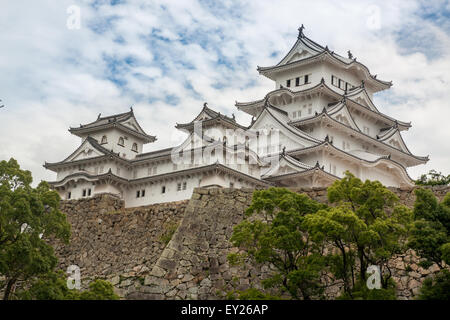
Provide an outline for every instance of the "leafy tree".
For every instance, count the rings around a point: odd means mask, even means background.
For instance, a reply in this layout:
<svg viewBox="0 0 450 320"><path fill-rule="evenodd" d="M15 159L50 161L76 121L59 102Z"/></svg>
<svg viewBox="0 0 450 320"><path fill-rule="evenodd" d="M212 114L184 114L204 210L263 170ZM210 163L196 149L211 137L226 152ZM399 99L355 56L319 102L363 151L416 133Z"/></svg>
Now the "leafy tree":
<svg viewBox="0 0 450 320"><path fill-rule="evenodd" d="M116 300L120 298L114 293L113 287L109 282L97 279L89 284L89 290L81 291L74 289L68 289L65 276L63 272L50 272L47 274L41 276L31 283L30 288L21 291L17 293L17 298L25 300Z"/></svg>
<svg viewBox="0 0 450 320"><path fill-rule="evenodd" d="M9 299L13 286L20 281L24 285L35 276L46 274L53 270L57 263L57 259L54 254L53 249L46 241L49 237L59 238L67 242L70 236L70 226L67 222L64 214L59 211L60 197L55 191L51 191L47 183L42 182L35 188L31 187L32 177L30 171L22 170L16 160L12 159L0 162L0 274L5 278L4 285L4 300Z"/></svg>
<svg viewBox="0 0 450 320"><path fill-rule="evenodd" d="M306 214L315 212L327 206L318 203L305 195L292 192L284 188L272 188L265 190L254 191L252 203L246 212L248 218L235 227L231 239L233 245L246 249L250 258L259 263L271 263L275 268L274 274L263 282L264 288L280 288L283 292L287 292L295 299L309 299L321 295L323 288L320 281L321 272L323 268L324 261L319 248L307 235L303 222ZM259 215L254 218L253 214Z"/></svg>
<svg viewBox="0 0 450 320"><path fill-rule="evenodd" d="M425 260L420 264L424 267L428 267L434 263L438 265L440 269L444 269L443 261L450 265L450 194L448 192L440 204L431 190L420 188L415 190L416 198L414 206L414 221L408 243L409 247L415 250Z"/></svg>
<svg viewBox="0 0 450 320"><path fill-rule="evenodd" d="M443 300L450 301L450 272L444 269L437 274L434 279L430 277L425 279L420 291L419 300Z"/></svg>
<svg viewBox="0 0 450 320"><path fill-rule="evenodd" d="M328 210L321 210L315 214L308 214L305 219L308 231L315 241L323 240L329 245L335 246L339 252L329 254L330 267L336 277L343 280L344 288L347 295L354 298L352 291L358 287L357 282L366 283L368 265L378 265L383 276L381 280L382 288L388 289L391 276L391 271L388 265L388 261L393 255L402 251L402 240L407 236L407 227L412 218L411 210L399 203L398 197L379 182L367 180L363 182L347 171L342 179L333 183L328 189L328 200L336 206Z"/></svg>
<svg viewBox="0 0 450 320"><path fill-rule="evenodd" d="M426 174L424 174L417 180L415 182L416 185L426 186L427 185L431 186L438 185L449 185L450 183L450 174L446 176L442 175L442 173L435 170L431 170Z"/></svg>

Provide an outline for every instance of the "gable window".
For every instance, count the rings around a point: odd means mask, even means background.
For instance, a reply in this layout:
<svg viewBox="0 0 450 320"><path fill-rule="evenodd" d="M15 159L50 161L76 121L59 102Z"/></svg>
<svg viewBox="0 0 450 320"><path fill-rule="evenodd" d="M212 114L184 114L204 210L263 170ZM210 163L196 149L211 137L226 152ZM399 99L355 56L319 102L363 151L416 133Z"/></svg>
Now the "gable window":
<svg viewBox="0 0 450 320"><path fill-rule="evenodd" d="M118 141L118 145L122 146L123 148L124 144L124 138L122 137L120 137Z"/></svg>
<svg viewBox="0 0 450 320"><path fill-rule="evenodd" d="M131 150L135 152L138 152L138 147L137 143L133 143L132 148Z"/></svg>
<svg viewBox="0 0 450 320"><path fill-rule="evenodd" d="M289 87L291 86L291 80L290 79L286 81L286 86Z"/></svg>
<svg viewBox="0 0 450 320"><path fill-rule="evenodd" d="M107 137L108 136L104 135L101 140L101 144L106 144L107 142Z"/></svg>

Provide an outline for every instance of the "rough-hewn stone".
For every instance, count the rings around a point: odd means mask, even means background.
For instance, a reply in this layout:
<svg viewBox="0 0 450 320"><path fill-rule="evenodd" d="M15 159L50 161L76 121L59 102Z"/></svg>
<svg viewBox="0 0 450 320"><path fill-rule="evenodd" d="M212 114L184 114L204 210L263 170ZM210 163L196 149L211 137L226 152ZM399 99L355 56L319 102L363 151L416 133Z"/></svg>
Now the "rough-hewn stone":
<svg viewBox="0 0 450 320"><path fill-rule="evenodd" d="M105 195L82 200L62 202L62 211L66 213L72 226L71 244L67 246L55 242L55 248L60 261L60 266L63 270L72 263L81 267L82 278L105 278L112 282L120 296L131 299L221 299L227 291L234 289L261 288L260 280L266 278L274 268L269 265L255 265L247 262L241 267L230 266L226 258L228 254L241 252L238 248L234 248L229 241L234 226L243 220L245 208L251 203L253 189L208 189L196 188L191 200L125 209L121 200ZM419 267L420 258L410 251L393 258L390 262L393 278L397 284L397 295L399 299L412 299L418 292L424 278L438 271L436 264L427 269ZM414 190L402 190L391 188L406 206L412 207L415 200ZM304 193L321 202L327 202L326 189L315 188L294 190ZM174 222L179 225L167 244L160 239L165 232L164 227ZM440 200L449 191L450 187L436 187L432 190ZM335 284L327 290L328 297L332 299L339 294L341 288Z"/></svg>

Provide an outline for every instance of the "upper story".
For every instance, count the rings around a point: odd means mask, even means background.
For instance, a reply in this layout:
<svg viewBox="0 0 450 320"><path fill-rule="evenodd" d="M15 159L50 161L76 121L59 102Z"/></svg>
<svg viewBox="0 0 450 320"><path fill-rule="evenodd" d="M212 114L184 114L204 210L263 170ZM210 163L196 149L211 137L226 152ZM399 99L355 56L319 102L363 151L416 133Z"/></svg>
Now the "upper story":
<svg viewBox="0 0 450 320"><path fill-rule="evenodd" d="M132 160L138 155L142 153L144 144L150 143L155 141L157 137L146 134L137 121L132 108L131 107L129 112L103 117L99 114L98 118L93 122L69 129L69 132L80 137L83 142L88 137L92 137L104 148L112 152L117 154L122 158Z"/></svg>
<svg viewBox="0 0 450 320"><path fill-rule="evenodd" d="M357 61L349 50L347 57L340 56L329 49L328 46L323 47L304 35L303 26L299 28L299 32L297 40L291 49L281 61L276 65L265 67L257 67L258 72L275 82L275 89L286 88L295 91L304 90L315 86L323 80L329 86L334 88L338 92L343 94L352 90L358 87L363 83L366 89L368 96L372 99L374 93L390 88L393 83L377 79L377 75L372 75L367 67L363 64Z"/></svg>

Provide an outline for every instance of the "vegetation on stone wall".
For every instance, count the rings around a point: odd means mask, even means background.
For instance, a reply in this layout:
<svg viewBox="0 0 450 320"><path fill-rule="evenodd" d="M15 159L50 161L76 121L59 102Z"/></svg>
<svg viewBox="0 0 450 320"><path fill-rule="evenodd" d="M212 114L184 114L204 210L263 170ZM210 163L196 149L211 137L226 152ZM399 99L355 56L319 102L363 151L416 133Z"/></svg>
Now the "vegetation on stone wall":
<svg viewBox="0 0 450 320"><path fill-rule="evenodd" d="M278 289L278 297L287 295L294 299L319 299L326 285L321 280L331 274L334 279L342 282L343 288L341 299L395 299L396 284L393 280L390 261L396 256L405 252L410 247L418 251L425 259L442 266L442 262L448 254L448 229L444 228L450 223L448 206L450 195L448 193L440 205L430 190L416 189L417 200L413 211L400 203L399 198L391 191L376 181L362 181L347 172L344 178L336 182L328 188L328 201L333 206L327 207L322 205L304 195L295 193L282 188L274 188L254 192L253 200L247 212L251 214L257 213L260 218L254 219L247 218L235 227L231 239L234 245L246 250L255 263L267 263L273 266L275 270L270 278L263 281L264 288ZM423 298L445 291L449 284L445 273L434 280L425 281ZM369 265L377 265L381 273L381 289L369 290L366 284L368 278L367 269ZM236 297L262 297L266 294L255 289L248 293L244 292Z"/></svg>
<svg viewBox="0 0 450 320"><path fill-rule="evenodd" d="M67 289L66 284L61 275L53 272L58 262L52 246L47 242L51 238L56 238L68 243L70 235L70 225L66 220L66 216L59 210L60 198L57 192L50 190L49 185L42 181L35 189L31 186L32 176L30 171L22 170L16 160L12 159L0 162L0 279L0 290L3 294L3 299L71 299L97 299L102 298L111 299L116 298L110 286L100 281L92 283L90 289L81 293Z"/></svg>
<svg viewBox="0 0 450 320"><path fill-rule="evenodd" d="M426 189L415 189L416 198L416 202L414 206L414 219L408 244L412 248L424 259L421 263L425 267L436 264L441 270L435 279L426 279L421 290L420 299L439 299L448 300L450 297L450 276L449 271L445 268L444 263L450 265L450 193L448 193L440 203L431 191Z"/></svg>
<svg viewBox="0 0 450 320"><path fill-rule="evenodd" d="M442 172L438 172L435 170L430 170L427 174L423 174L420 178L415 181L416 185L425 186L448 185L450 185L450 174L446 176L441 173Z"/></svg>

